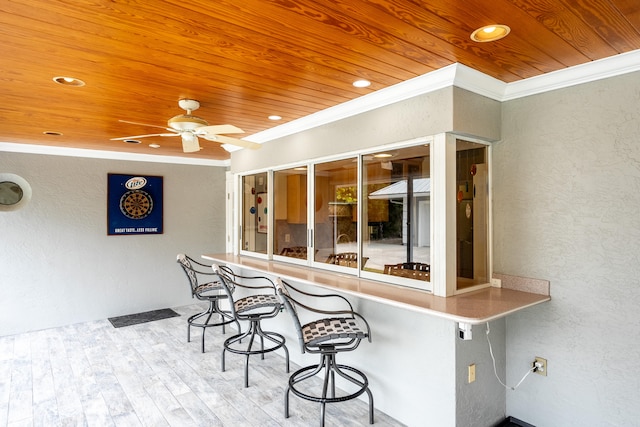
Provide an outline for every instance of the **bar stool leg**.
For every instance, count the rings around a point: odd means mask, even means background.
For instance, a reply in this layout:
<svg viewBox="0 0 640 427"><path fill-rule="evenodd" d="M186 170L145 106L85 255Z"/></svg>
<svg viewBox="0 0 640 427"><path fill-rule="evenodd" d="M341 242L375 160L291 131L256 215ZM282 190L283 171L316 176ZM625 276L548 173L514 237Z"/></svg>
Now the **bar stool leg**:
<svg viewBox="0 0 640 427"><path fill-rule="evenodd" d="M284 409L284 416L285 418L289 418L289 399L290 387L287 387L285 394Z"/></svg>
<svg viewBox="0 0 640 427"><path fill-rule="evenodd" d="M366 392L369 400L369 424L374 424L374 406L373 395L369 388L368 381L364 373L350 366L338 364L334 353L324 353L321 358L321 362L317 365L311 365L297 371L290 377L288 386L285 393L285 418L289 418L289 406L290 392L306 400L313 401L320 404L320 425L324 426L326 411L326 403L340 402L353 399ZM323 385L321 394L317 395L308 394L296 388L298 384L318 374L324 370L322 377ZM342 377L346 380L358 386L359 390L347 396L341 397L336 397L336 383L335 378L336 374Z"/></svg>
<svg viewBox="0 0 640 427"><path fill-rule="evenodd" d="M323 402L321 404L321 412L320 423L320 427L324 427L325 423L326 404L327 403Z"/></svg>
<svg viewBox="0 0 640 427"><path fill-rule="evenodd" d="M247 388L249 383L248 379L249 371L249 361L251 356L257 354L261 354L261 359L265 359L265 353L278 350L279 348L283 348L285 352L286 368L288 373L290 368L289 353L285 343L285 338L281 335L271 332L264 332L261 328L259 318L250 319L250 326L246 332L229 338L224 342L221 361L221 366L223 373L225 370L225 356L227 351L245 356L244 365L244 387ZM249 337L249 341L247 345L241 349L233 346L237 343L241 344L243 339ZM265 350L265 338L276 345ZM256 336L260 339L259 350L254 350L253 347L256 342Z"/></svg>
<svg viewBox="0 0 640 427"><path fill-rule="evenodd" d="M202 327L201 347L201 352L204 353L205 351L205 337L206 327ZM211 301L209 310L208 315L204 324L207 325L213 313L213 304Z"/></svg>
<svg viewBox="0 0 640 427"><path fill-rule="evenodd" d="M367 387L366 391L368 395L369 399L369 424L374 424L374 409L373 396L371 391Z"/></svg>

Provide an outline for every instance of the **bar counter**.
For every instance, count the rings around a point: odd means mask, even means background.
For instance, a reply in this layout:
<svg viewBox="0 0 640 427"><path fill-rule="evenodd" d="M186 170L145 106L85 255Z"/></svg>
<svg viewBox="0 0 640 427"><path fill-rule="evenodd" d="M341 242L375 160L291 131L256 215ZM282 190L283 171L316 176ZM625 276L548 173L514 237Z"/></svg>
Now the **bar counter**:
<svg viewBox="0 0 640 427"><path fill-rule="evenodd" d="M429 292L411 288L303 266L225 253L219 254L203 254L202 258L221 264L257 271L265 274L279 277L286 281L304 283L399 307L454 321L474 325L488 322L551 300L549 292L535 293L512 289L491 287L445 298L436 296Z"/></svg>

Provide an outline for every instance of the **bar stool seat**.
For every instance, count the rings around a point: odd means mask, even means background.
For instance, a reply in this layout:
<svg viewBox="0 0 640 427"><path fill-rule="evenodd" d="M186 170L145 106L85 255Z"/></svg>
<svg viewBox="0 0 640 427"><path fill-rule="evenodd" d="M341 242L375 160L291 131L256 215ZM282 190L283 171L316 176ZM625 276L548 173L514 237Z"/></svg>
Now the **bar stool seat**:
<svg viewBox="0 0 640 427"><path fill-rule="evenodd" d="M192 297L209 303L207 309L191 316L187 320L188 327L187 338L187 342L191 342L191 327L197 327L202 329L201 346L201 352L205 353L205 332L207 328L212 327L221 326L223 334L225 333L225 326L231 323L235 323L240 331L240 326L234 315L229 311L221 308L220 302L228 299L227 293L224 289L221 282L215 279L217 278L211 270L211 266L199 262L184 254L177 254L177 261L187 276L189 283ZM229 289L229 294L233 293L234 289Z"/></svg>
<svg viewBox="0 0 640 427"><path fill-rule="evenodd" d="M232 311L236 319L249 322L249 327L244 333L240 332L224 341L221 362L222 371L225 372L225 353L228 352L245 356L244 371L244 388L248 387L248 369L250 356L259 354L263 360L266 353L272 352L282 348L285 354L286 372L289 373L290 369L289 355L285 337L275 332L264 331L261 326L261 321L278 315L283 310L283 305L275 290L275 286L270 279L260 276L254 277L237 275L229 267L213 265L213 270L218 275L223 286L243 287L249 289L270 289L273 294L253 294L233 301L233 297L228 295L232 301ZM258 285L248 283L257 280L266 284ZM246 345L241 342L245 339L249 339ZM260 341L257 346L256 337Z"/></svg>
<svg viewBox="0 0 640 427"><path fill-rule="evenodd" d="M354 399L367 392L369 402L369 423L374 424L374 415L373 396L370 390L367 376L360 370L350 366L336 362L337 353L355 350L363 339L372 340L369 326L364 317L354 311L348 300L340 295L332 294L319 295L302 291L279 279L275 283L286 309L291 315L301 344L302 352L315 353L320 354L320 362L300 369L290 375L285 396L285 418L289 417L289 392L303 399L320 403L320 427L325 425L326 403L336 403ZM324 298L333 298L341 300L345 305L344 310L324 310L306 305L291 296L290 290L316 300ZM331 316L317 319L302 325L298 316L298 309ZM355 391L336 393L336 375L355 385ZM323 384L321 392L317 392L307 381L319 375Z"/></svg>

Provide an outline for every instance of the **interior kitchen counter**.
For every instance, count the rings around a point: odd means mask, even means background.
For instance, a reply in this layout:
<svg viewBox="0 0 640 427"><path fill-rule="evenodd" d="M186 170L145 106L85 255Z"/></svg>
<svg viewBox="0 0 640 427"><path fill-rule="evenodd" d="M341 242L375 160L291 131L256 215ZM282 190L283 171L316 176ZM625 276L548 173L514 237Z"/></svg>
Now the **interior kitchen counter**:
<svg viewBox="0 0 640 427"><path fill-rule="evenodd" d="M539 293L513 289L492 287L448 297L438 297L427 291L366 279L340 273L303 266L226 253L219 254L203 254L202 258L218 263L256 271L269 275L279 277L286 281L300 282L407 309L459 322L471 324L480 324L500 318L535 305L550 301L548 286ZM527 285L532 280L525 279ZM515 279L514 283L523 282Z"/></svg>

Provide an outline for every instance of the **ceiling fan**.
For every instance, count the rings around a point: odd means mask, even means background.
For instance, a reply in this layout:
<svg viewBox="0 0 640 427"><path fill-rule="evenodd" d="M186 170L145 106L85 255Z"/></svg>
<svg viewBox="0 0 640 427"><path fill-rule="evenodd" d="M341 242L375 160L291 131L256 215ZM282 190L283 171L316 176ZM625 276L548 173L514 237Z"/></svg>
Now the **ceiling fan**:
<svg viewBox="0 0 640 427"><path fill-rule="evenodd" d="M221 125L210 125L202 118L192 115L192 112L198 109L200 105L199 101L188 99L180 99L179 106L187 113L174 116L168 120L167 127L134 122L123 120L119 120L120 122L159 128L169 131L168 133L159 133L113 138L110 140L134 140L140 138L159 136L163 137L176 136L181 136L183 149L184 153L196 152L200 150L198 136L207 140L236 146L244 148L258 149L260 144L235 138L225 136L221 134L232 134L245 133L242 129L229 124Z"/></svg>

